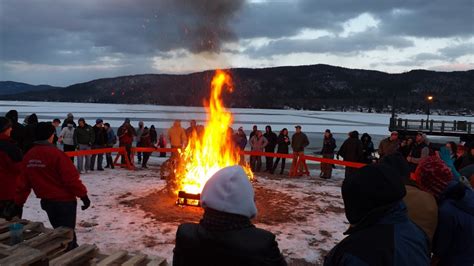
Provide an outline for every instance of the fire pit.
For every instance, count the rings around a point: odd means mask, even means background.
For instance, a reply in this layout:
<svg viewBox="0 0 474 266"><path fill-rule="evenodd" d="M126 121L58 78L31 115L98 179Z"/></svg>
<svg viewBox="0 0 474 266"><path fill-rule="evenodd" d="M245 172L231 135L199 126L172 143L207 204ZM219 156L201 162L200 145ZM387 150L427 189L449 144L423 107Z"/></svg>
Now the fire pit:
<svg viewBox="0 0 474 266"><path fill-rule="evenodd" d="M168 186L173 193L178 196L177 205L184 206L200 206L200 194L205 184L212 175L222 168L229 166L238 165L240 161L239 147L234 144L231 126L233 121L233 116L224 106L221 96L223 90L227 90L232 93L233 87L232 80L230 74L220 70L217 70L211 82L211 94L209 99L204 104L207 116L207 122L203 132L198 134L195 130L189 137L187 145L184 150L180 150L177 156L172 173L172 178L166 178L171 185ZM248 165L243 165L244 169L251 180L253 175Z"/></svg>

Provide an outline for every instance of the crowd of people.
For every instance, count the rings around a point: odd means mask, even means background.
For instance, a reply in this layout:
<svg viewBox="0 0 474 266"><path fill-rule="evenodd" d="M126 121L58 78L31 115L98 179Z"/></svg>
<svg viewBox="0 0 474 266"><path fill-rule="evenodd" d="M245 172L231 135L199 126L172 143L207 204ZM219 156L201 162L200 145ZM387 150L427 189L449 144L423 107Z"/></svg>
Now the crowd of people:
<svg viewBox="0 0 474 266"><path fill-rule="evenodd" d="M377 157L370 135L352 131L336 153L337 143L329 129L325 132L321 153L324 158L342 157L346 161L367 163L361 168L347 167L341 189L346 217L350 224L343 239L325 257L324 265L474 265L474 194L471 183L474 177L474 144L465 145L463 154L459 154L456 143L451 142L435 150L421 131L414 138L400 139L396 131L380 142ZM64 151L99 149L118 144L130 151L134 144L139 147L166 147L167 140L172 148L184 148L192 134L202 134L204 128L192 120L188 129L182 128L180 121L176 121L166 134L158 135L154 126L148 127L141 121L135 129L127 118L116 132L101 119L96 119L94 126L90 126L84 118L79 118L76 125L73 114L68 114L63 123L58 119L48 122L39 122L35 114L29 115L24 126L18 122L18 113L13 109L0 119L0 218L20 217L31 190L41 199L41 208L46 212L53 227L64 226L75 229L78 197L82 202L81 210L86 210L91 205L86 188L79 177L81 172L103 170L103 155L78 157L76 162L57 147L61 143ZM232 265L286 265L274 233L254 227L251 221L258 213L253 188L241 165L222 168L208 180L201 194L201 203L205 213L199 223L184 223L177 229L173 265L228 265L230 260ZM288 154L291 148L295 159L302 155L310 142L298 124L291 138L286 127L277 134L268 125L263 134L255 125L248 139L242 127L235 133L229 131L236 146L243 150L249 144L252 151ZM285 160L267 156L264 170L273 174L281 160L280 173L284 172ZM329 163L321 163L321 178L331 178L333 165ZM250 163L253 171L261 171L262 161L261 156L251 156ZM137 154L137 160L146 168L150 153ZM106 153L106 167L114 168L111 155ZM68 249L78 247L75 236Z"/></svg>

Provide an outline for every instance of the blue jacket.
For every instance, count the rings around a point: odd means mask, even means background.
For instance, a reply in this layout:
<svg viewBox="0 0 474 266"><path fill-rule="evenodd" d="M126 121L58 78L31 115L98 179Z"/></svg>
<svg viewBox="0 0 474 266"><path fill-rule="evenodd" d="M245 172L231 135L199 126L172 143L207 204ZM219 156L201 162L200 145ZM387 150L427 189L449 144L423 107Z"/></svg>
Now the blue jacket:
<svg viewBox="0 0 474 266"><path fill-rule="evenodd" d="M449 183L447 187L440 196L438 214L438 226L434 237L433 246L433 253L440 258L439 266L450 265L462 266L467 265L471 266L474 265L474 192L470 189L459 185L459 181L454 180Z"/></svg>
<svg viewBox="0 0 474 266"><path fill-rule="evenodd" d="M428 254L428 241L427 237L422 230L409 220L406 207L403 202L399 202L379 220L374 224L357 229L349 229L353 232L332 249L325 260L324 266L335 265L339 266L346 265L356 266L381 265L387 266L394 265L429 265L430 261Z"/></svg>
<svg viewBox="0 0 474 266"><path fill-rule="evenodd" d="M110 127L107 131L107 143L108 145L112 145L112 146L116 144L117 140L116 134L115 133L113 129L111 128Z"/></svg>

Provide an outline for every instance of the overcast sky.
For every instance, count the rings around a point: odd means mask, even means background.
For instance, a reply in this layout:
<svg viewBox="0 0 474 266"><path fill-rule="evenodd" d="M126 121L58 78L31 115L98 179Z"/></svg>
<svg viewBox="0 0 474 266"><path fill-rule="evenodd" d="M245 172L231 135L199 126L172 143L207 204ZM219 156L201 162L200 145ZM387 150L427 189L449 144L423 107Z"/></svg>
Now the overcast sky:
<svg viewBox="0 0 474 266"><path fill-rule="evenodd" d="M35 84L47 84L65 86L98 78L147 73L185 73L222 67L250 67L255 68L288 65L329 64L352 68L362 68L397 73L419 68L446 71L474 69L474 0L389 0L385 1L377 0L356 1L352 0L256 0L252 1L238 0L31 0L0 0L0 80L11 80Z"/></svg>

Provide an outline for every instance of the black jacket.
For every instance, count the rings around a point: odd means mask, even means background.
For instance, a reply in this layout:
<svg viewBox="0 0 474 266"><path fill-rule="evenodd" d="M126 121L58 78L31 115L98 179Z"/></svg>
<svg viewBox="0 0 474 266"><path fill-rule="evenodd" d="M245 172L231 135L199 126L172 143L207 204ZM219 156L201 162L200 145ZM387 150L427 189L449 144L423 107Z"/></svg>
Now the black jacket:
<svg viewBox="0 0 474 266"><path fill-rule="evenodd" d="M38 119L36 115L34 113L29 116L27 121L28 123L26 127L25 128L25 135L23 143L23 153L27 154L25 153L33 146L33 142L36 141L36 128L38 123Z"/></svg>
<svg viewBox="0 0 474 266"><path fill-rule="evenodd" d="M104 146L106 145L108 141L107 136L107 132L105 128L103 127L98 127L96 124L93 128L95 137L94 141L94 145L99 146Z"/></svg>
<svg viewBox="0 0 474 266"><path fill-rule="evenodd" d="M262 135L268 140L268 144L265 147L265 151L268 152L274 152L277 144L277 135L273 132L271 131Z"/></svg>
<svg viewBox="0 0 474 266"><path fill-rule="evenodd" d="M291 143L288 135L279 134L278 138L277 139L278 146L277 151L277 153L288 154L289 152L289 146ZM286 142L285 143L285 138L288 141Z"/></svg>
<svg viewBox="0 0 474 266"><path fill-rule="evenodd" d="M22 124L18 123L18 112L15 110L11 110L4 116L9 119L11 120L12 126L11 138L17 145L21 150L23 148L23 144L26 132L25 133L25 128Z"/></svg>
<svg viewBox="0 0 474 266"><path fill-rule="evenodd" d="M363 150L362 143L358 138L350 137L344 142L338 152L338 155L343 157L345 162L346 161L357 162L361 162L363 158Z"/></svg>
<svg viewBox="0 0 474 266"><path fill-rule="evenodd" d="M247 266L258 265L287 265L279 250L277 242L275 240L275 235L265 230L253 227L236 230L219 232L206 230L201 224L183 224L178 227L176 238L176 245L174 250L173 263L174 266L201 265L211 266L216 265L224 265L228 266L237 265Z"/></svg>
<svg viewBox="0 0 474 266"><path fill-rule="evenodd" d="M336 142L332 135L332 133L328 138L324 137L323 143L323 147L321 153L324 154L333 154L336 147Z"/></svg>

